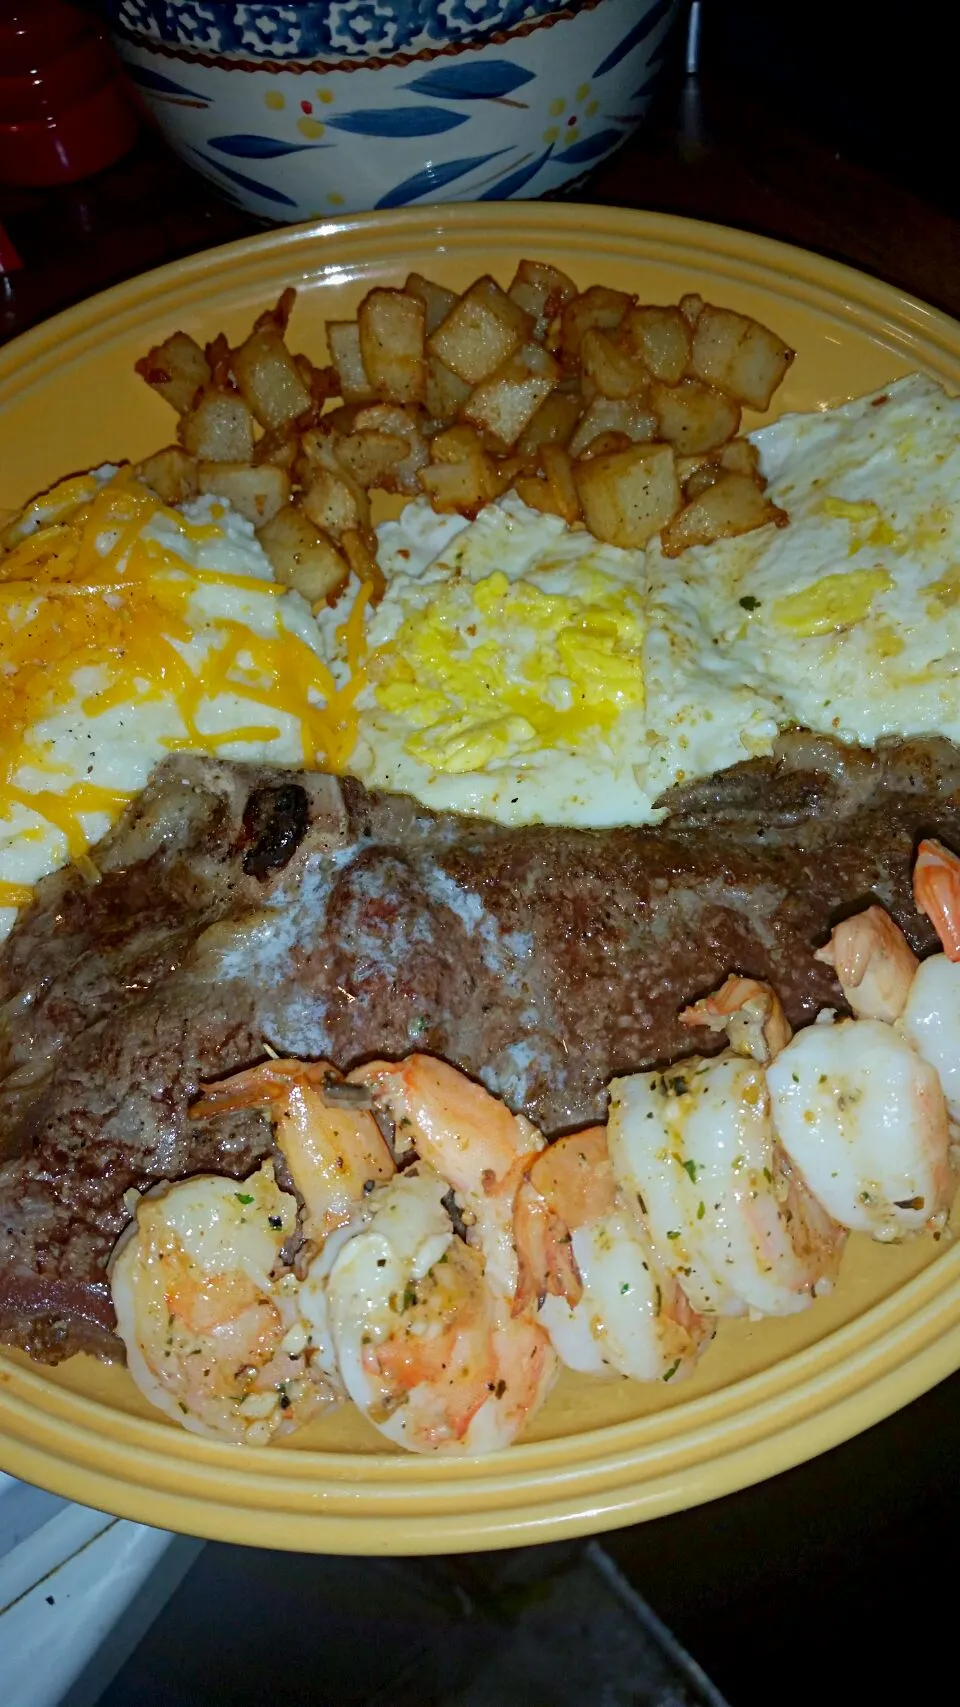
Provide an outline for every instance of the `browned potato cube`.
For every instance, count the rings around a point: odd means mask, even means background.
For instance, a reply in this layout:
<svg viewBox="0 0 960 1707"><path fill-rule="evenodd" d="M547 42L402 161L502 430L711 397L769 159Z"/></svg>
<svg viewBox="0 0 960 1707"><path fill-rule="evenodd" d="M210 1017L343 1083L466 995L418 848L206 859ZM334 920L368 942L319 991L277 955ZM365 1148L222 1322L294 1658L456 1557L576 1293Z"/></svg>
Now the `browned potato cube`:
<svg viewBox="0 0 960 1707"><path fill-rule="evenodd" d="M325 467L317 467L310 482L301 495L300 505L305 515L320 529L337 539L346 531L367 528L370 519L368 496L346 471L336 473Z"/></svg>
<svg viewBox="0 0 960 1707"><path fill-rule="evenodd" d="M513 446L540 406L560 381L561 371L557 362L537 344L531 343L524 346L499 367L490 377L475 387L461 412L464 419L475 426L491 440L496 448L508 449Z"/></svg>
<svg viewBox="0 0 960 1707"><path fill-rule="evenodd" d="M292 422L311 407L313 400L311 392L279 334L272 325L253 332L232 354L232 368L239 389L258 423L266 429L276 429Z"/></svg>
<svg viewBox="0 0 960 1707"><path fill-rule="evenodd" d="M740 407L734 400L722 392L692 379L686 379L676 386L666 386L654 381L650 391L650 405L656 417L659 437L675 445L680 453L689 454L711 450L723 444L737 432L740 424Z"/></svg>
<svg viewBox="0 0 960 1707"><path fill-rule="evenodd" d="M545 444L540 449L540 460L546 481L550 488L557 507L556 511L569 525L579 521L581 516L581 507L573 475L573 466L567 451L558 445Z"/></svg>
<svg viewBox="0 0 960 1707"><path fill-rule="evenodd" d="M583 335L591 328L607 331L615 331L635 299L626 293L601 286L591 286L587 290L571 299L564 306L561 317L560 338L561 358L565 367L572 370L578 366Z"/></svg>
<svg viewBox="0 0 960 1707"><path fill-rule="evenodd" d="M490 490L490 483L483 463L471 461L437 463L421 469L418 476L422 489L429 498L434 509L441 514L459 514L473 518L494 494Z"/></svg>
<svg viewBox="0 0 960 1707"><path fill-rule="evenodd" d="M685 502L690 503L716 483L720 475L720 468L714 462L705 462L681 481Z"/></svg>
<svg viewBox="0 0 960 1707"><path fill-rule="evenodd" d="M272 565L277 581L294 589L313 604L332 598L349 580L350 564L331 539L320 531L296 505L288 504L258 531L257 537Z"/></svg>
<svg viewBox="0 0 960 1707"><path fill-rule="evenodd" d="M178 331L149 351L147 355L136 362L135 371L182 416L192 408L198 391L209 384L212 376L211 369L203 350L188 334Z"/></svg>
<svg viewBox="0 0 960 1707"><path fill-rule="evenodd" d="M721 538L738 536L770 523L782 527L788 524L788 515L768 500L752 479L741 473L722 471L712 485L689 503L664 527L661 537L664 556L675 557L690 546L710 543Z"/></svg>
<svg viewBox="0 0 960 1707"><path fill-rule="evenodd" d="M645 363L627 350L613 343L608 335L596 328L587 328L581 343L581 360L584 376L604 397L620 399L644 394L650 379L650 372Z"/></svg>
<svg viewBox="0 0 960 1707"><path fill-rule="evenodd" d="M337 370L331 364L319 369L305 354L299 353L292 357L298 372L311 397L314 407L321 407L329 399L340 395L340 384Z"/></svg>
<svg viewBox="0 0 960 1707"><path fill-rule="evenodd" d="M612 430L605 430L597 435L580 454L578 461L585 461L612 451L626 449L633 441L623 432Z"/></svg>
<svg viewBox="0 0 960 1707"><path fill-rule="evenodd" d="M407 447L403 459L395 463L382 482L385 489L408 495L417 495L420 490L417 480L417 471L425 465L428 459L427 442L421 430L423 417L412 407L405 409L396 405L376 404L357 410L352 427L358 434L372 431L403 438Z"/></svg>
<svg viewBox="0 0 960 1707"><path fill-rule="evenodd" d="M362 582L369 582L372 588L370 602L374 605L380 602L386 589L386 581L376 556L376 536L368 530L346 530L342 538L341 546L352 570Z"/></svg>
<svg viewBox="0 0 960 1707"><path fill-rule="evenodd" d="M677 384L687 371L692 345L690 326L680 308L651 306L636 306L625 315L620 331L621 336L628 346L644 363L655 378L669 385Z"/></svg>
<svg viewBox="0 0 960 1707"><path fill-rule="evenodd" d="M427 369L426 411L431 420L441 424L452 423L471 393L471 386L455 374L433 354L427 354Z"/></svg>
<svg viewBox="0 0 960 1707"><path fill-rule="evenodd" d="M341 394L345 403L361 402L371 399L374 393L362 361L358 323L352 321L332 322L328 321L326 326L327 338L332 362L338 377Z"/></svg>
<svg viewBox="0 0 960 1707"><path fill-rule="evenodd" d="M290 501L290 478L286 471L270 464L253 467L231 462L201 461L198 467L199 491L222 498L257 527L270 520Z"/></svg>
<svg viewBox="0 0 960 1707"><path fill-rule="evenodd" d="M386 401L401 403L423 403L426 396L426 367L424 353L425 325L425 308L423 302L398 290L377 288L369 292L360 305L358 323L361 357L371 387L375 394Z"/></svg>
<svg viewBox="0 0 960 1707"><path fill-rule="evenodd" d="M671 446L663 445L636 445L574 465L573 476L586 524L598 540L625 548L640 548L668 523L681 507L682 499Z"/></svg>
<svg viewBox="0 0 960 1707"><path fill-rule="evenodd" d="M338 462L362 488L382 487L394 477L397 466L408 456L409 446L407 438L374 429L336 436L336 454Z"/></svg>
<svg viewBox="0 0 960 1707"><path fill-rule="evenodd" d="M453 464L472 459L482 460L484 456L484 449L482 441L475 428L469 424L460 424L436 435L430 442L430 460L434 463L446 463Z"/></svg>
<svg viewBox="0 0 960 1707"><path fill-rule="evenodd" d="M598 395L590 404L580 419L567 447L572 457L578 458L601 433L614 432L623 433L631 442L645 442L658 437L657 419L646 397L622 399L611 399Z"/></svg>
<svg viewBox="0 0 960 1707"><path fill-rule="evenodd" d="M695 325L704 306L703 298L697 293L691 293L681 296L678 307L691 328Z"/></svg>
<svg viewBox="0 0 960 1707"><path fill-rule="evenodd" d="M201 393L194 408L180 419L178 436L183 446L191 455L203 460L249 463L252 459L254 438L252 417L245 401L238 393L210 388Z"/></svg>
<svg viewBox="0 0 960 1707"><path fill-rule="evenodd" d="M751 318L706 304L702 309L694 329L690 371L698 378L717 387L741 403L760 411L765 410L794 358L794 353L777 334Z"/></svg>
<svg viewBox="0 0 960 1707"><path fill-rule="evenodd" d="M184 503L197 496L199 490L196 460L180 446L170 446L145 459L134 467L134 472L138 480L156 494L165 504L174 505Z"/></svg>
<svg viewBox="0 0 960 1707"><path fill-rule="evenodd" d="M766 486L766 481L760 471L760 457L755 445L748 439L738 437L731 440L723 447L719 457L719 465L727 470L748 475L762 488Z"/></svg>
<svg viewBox="0 0 960 1707"><path fill-rule="evenodd" d="M533 318L509 298L491 277L485 276L478 280L458 301L428 340L429 350L471 387L486 379L523 344L529 341L533 327Z"/></svg>
<svg viewBox="0 0 960 1707"><path fill-rule="evenodd" d="M568 275L548 264L527 260L521 260L507 293L516 304L533 317L534 324L532 336L535 342L543 342L552 323L560 314L565 303L577 294L575 285Z"/></svg>
<svg viewBox="0 0 960 1707"><path fill-rule="evenodd" d="M555 389L540 406L519 438L517 448L522 455L532 454L543 444L557 443L564 446L569 442L583 407L583 399L579 393Z"/></svg>
<svg viewBox="0 0 960 1707"><path fill-rule="evenodd" d="M294 426L288 426L275 431L269 430L263 434L254 447L253 460L255 465L269 464L291 472L298 455L300 446L299 436Z"/></svg>
<svg viewBox="0 0 960 1707"><path fill-rule="evenodd" d="M416 298L422 302L425 312L425 330L428 337L449 314L457 301L456 293L415 272L408 274L404 287L405 293Z"/></svg>

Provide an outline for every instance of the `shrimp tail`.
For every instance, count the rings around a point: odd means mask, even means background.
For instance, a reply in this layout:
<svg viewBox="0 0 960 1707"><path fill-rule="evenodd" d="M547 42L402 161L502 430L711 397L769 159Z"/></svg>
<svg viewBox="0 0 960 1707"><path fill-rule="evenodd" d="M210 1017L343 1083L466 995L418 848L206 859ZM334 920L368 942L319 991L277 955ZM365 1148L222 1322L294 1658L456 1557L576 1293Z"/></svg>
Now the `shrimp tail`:
<svg viewBox="0 0 960 1707"><path fill-rule="evenodd" d="M933 924L947 958L952 962L960 962L960 859L937 840L930 838L920 842L913 872L913 890L917 907Z"/></svg>
<svg viewBox="0 0 960 1707"><path fill-rule="evenodd" d="M511 1313L517 1317L549 1296L562 1296L572 1309L583 1297L582 1280L573 1250L571 1233L565 1222L544 1200L529 1181L525 1180L518 1191L514 1213L514 1236L518 1259L518 1282Z"/></svg>
<svg viewBox="0 0 960 1707"><path fill-rule="evenodd" d="M685 1008L679 1014L680 1022L690 1028L705 1027L715 1032L725 1032L736 1054L752 1057L762 1065L768 1064L788 1043L792 1034L779 998L772 987L757 980L731 973L717 991Z"/></svg>
<svg viewBox="0 0 960 1707"><path fill-rule="evenodd" d="M835 926L827 943L815 952L815 959L834 968L845 997L856 1017L895 1022L903 1011L919 963L898 925L882 907L874 905L846 919Z"/></svg>
<svg viewBox="0 0 960 1707"><path fill-rule="evenodd" d="M190 1118L197 1120L219 1114L251 1108L268 1109L287 1103L293 1088L306 1082L323 1091L331 1078L340 1077L328 1062L305 1062L289 1059L272 1058L215 1082L201 1084L199 1097L189 1110Z"/></svg>

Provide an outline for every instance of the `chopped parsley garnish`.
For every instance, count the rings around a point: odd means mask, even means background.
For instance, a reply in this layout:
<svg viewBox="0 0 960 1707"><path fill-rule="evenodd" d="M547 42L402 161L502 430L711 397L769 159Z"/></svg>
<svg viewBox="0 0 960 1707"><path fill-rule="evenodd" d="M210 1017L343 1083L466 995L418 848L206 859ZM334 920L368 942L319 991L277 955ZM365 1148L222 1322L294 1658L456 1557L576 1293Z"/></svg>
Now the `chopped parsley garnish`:
<svg viewBox="0 0 960 1707"><path fill-rule="evenodd" d="M238 1192L234 1194L238 1202L245 1206L252 1204L254 1200L253 1194Z"/></svg>
<svg viewBox="0 0 960 1707"><path fill-rule="evenodd" d="M748 612L752 612L759 608L761 601L756 597L752 595L745 595L739 599L739 603L742 608Z"/></svg>

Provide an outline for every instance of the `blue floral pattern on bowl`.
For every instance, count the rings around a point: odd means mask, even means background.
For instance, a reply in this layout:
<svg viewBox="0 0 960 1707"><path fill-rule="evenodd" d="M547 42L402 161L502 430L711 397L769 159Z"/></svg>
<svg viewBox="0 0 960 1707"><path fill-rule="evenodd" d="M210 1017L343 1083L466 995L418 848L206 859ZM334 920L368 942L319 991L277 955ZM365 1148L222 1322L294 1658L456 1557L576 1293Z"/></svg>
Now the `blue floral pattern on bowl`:
<svg viewBox="0 0 960 1707"><path fill-rule="evenodd" d="M327 0L321 5L220 5L197 0L111 0L118 44L128 71L173 147L228 195L265 220L305 219L432 200L483 200L556 194L624 142L648 107L682 0L473 0ZM428 34L434 45L410 49Z"/></svg>

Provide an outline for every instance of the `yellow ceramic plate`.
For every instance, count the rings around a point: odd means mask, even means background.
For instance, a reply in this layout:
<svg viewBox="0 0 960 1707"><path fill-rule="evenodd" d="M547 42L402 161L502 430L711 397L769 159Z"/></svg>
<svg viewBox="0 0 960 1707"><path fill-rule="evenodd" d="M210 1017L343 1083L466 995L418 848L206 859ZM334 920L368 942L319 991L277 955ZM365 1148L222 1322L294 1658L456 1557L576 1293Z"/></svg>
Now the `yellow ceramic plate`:
<svg viewBox="0 0 960 1707"><path fill-rule="evenodd" d="M467 1462L386 1453L381 1440L349 1407L304 1432L290 1448L259 1451L204 1441L168 1424L142 1401L123 1371L78 1358L50 1372L13 1353L0 1354L0 1467L78 1500L156 1525L233 1541L304 1550L399 1554L513 1545L618 1526L709 1499L797 1464L875 1422L960 1367L960 1248L926 1239L894 1249L852 1239L837 1294L789 1321L726 1322L694 1378L678 1388L564 1378L522 1445L494 1458ZM361 295L375 283L399 283L414 268L459 289L485 270L506 282L523 254L556 263L583 284L601 282L665 302L690 289L772 323L799 351L778 401L780 409L809 409L864 391L918 367L960 386L960 325L892 289L807 253L702 223L570 205L502 204L386 214L273 233L165 268L85 303L0 352L0 507L13 507L69 470L145 454L172 438L171 412L132 373L135 358L177 326L205 338L222 328L233 338L290 282L300 287L293 344L320 355L325 318L352 316Z"/></svg>

